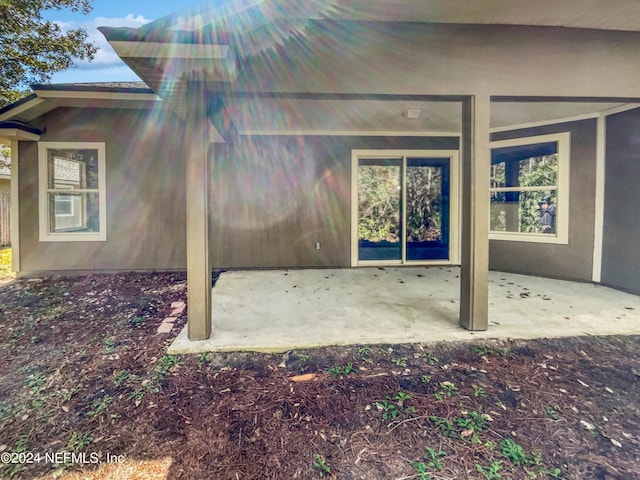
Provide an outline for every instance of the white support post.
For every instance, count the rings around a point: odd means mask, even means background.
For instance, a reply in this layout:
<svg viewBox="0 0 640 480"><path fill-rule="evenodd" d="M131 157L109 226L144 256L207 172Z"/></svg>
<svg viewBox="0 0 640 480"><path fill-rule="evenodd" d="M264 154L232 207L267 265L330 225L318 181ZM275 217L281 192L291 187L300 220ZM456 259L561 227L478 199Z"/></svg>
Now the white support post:
<svg viewBox="0 0 640 480"><path fill-rule="evenodd" d="M488 235L489 219L490 123L490 99L488 95L472 96L462 102L462 121L463 125L462 140L462 222L460 316L460 325L469 330L486 330L488 326L488 289L489 243Z"/></svg>
<svg viewBox="0 0 640 480"><path fill-rule="evenodd" d="M209 240L208 187L209 183L208 152L208 127L206 93L202 82L190 82L187 91L187 110L185 130L186 146L186 198L187 258L188 336L189 340L204 340L210 338L212 321L211 312L211 273L209 249Z"/></svg>

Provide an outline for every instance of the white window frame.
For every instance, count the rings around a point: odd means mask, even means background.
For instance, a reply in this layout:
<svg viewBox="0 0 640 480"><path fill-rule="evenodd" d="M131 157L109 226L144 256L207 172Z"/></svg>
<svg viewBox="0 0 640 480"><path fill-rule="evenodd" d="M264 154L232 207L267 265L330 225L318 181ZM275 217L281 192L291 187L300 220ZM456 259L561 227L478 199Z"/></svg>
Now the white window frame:
<svg viewBox="0 0 640 480"><path fill-rule="evenodd" d="M106 241L106 161L106 148L104 142L39 142L38 148L39 160L39 238L40 242L99 241ZM50 211L48 204L48 193L54 193L62 189L48 189L48 176L47 153L48 149L68 149L75 150L92 149L98 151L98 187L97 191L99 199L99 232L79 232L75 231L63 232L49 232L50 221L49 217ZM88 190L74 190L74 193L95 193L95 189Z"/></svg>
<svg viewBox="0 0 640 480"><path fill-rule="evenodd" d="M556 244L568 244L569 220L570 148L570 132L563 132L553 134L523 137L500 141L490 142L490 149L540 143L557 142L558 148L558 163L556 199L556 234L541 233L505 232L490 231L489 236L490 240L502 240L524 242ZM534 187L513 187L511 188L490 188L490 193L501 191L538 191L542 188Z"/></svg>

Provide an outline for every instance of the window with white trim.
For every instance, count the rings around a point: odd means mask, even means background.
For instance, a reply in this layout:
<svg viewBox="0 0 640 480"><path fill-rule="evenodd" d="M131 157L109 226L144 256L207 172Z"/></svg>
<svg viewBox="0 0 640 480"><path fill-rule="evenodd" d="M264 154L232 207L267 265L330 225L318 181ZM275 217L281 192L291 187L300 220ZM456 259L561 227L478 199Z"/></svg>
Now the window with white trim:
<svg viewBox="0 0 640 480"><path fill-rule="evenodd" d="M105 144L96 142L39 142L39 189L40 241L106 241L106 220Z"/></svg>
<svg viewBox="0 0 640 480"><path fill-rule="evenodd" d="M565 133L554 134L491 142L490 197L490 238L495 239L547 243L568 243L569 153L570 133Z"/></svg>

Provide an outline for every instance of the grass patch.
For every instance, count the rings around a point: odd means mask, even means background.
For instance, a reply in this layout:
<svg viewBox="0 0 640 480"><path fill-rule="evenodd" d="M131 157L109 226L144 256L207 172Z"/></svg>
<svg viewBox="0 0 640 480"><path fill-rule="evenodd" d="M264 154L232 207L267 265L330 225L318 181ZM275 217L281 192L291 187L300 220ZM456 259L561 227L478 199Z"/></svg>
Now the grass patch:
<svg viewBox="0 0 640 480"><path fill-rule="evenodd" d="M11 247L2 247L0 250L0 281L11 279L15 277L15 275L12 271L12 251Z"/></svg>

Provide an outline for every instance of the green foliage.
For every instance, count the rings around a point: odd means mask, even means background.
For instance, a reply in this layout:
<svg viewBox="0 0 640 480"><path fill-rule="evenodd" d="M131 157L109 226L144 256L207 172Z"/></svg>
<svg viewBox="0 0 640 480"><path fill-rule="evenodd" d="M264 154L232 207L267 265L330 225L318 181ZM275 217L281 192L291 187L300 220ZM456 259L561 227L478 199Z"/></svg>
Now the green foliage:
<svg viewBox="0 0 640 480"><path fill-rule="evenodd" d="M542 409L545 414L554 420L558 420L559 416L556 409L559 407L555 406L555 408L547 405L542 405Z"/></svg>
<svg viewBox="0 0 640 480"><path fill-rule="evenodd" d="M384 166L361 166L358 170L359 179L358 196L359 219L358 224L358 235L360 239L376 242L384 241L395 242L399 241L400 229L399 213L400 209L400 168Z"/></svg>
<svg viewBox="0 0 640 480"><path fill-rule="evenodd" d="M395 365L402 367L406 367L407 365L407 358L405 357L401 357L403 358L393 358L392 361Z"/></svg>
<svg viewBox="0 0 640 480"><path fill-rule="evenodd" d="M331 471L330 466L326 463L326 459L321 454L316 454L313 461L313 466L316 470L318 477L322 478L326 475L330 475Z"/></svg>
<svg viewBox="0 0 640 480"><path fill-rule="evenodd" d="M421 380L422 383L430 383L431 379L431 376L426 374L424 375L422 375Z"/></svg>
<svg viewBox="0 0 640 480"><path fill-rule="evenodd" d="M24 383L30 389L32 394L35 395L39 394L43 388L47 380L47 376L41 373L37 373L27 376Z"/></svg>
<svg viewBox="0 0 640 480"><path fill-rule="evenodd" d="M73 433L68 442L67 447L70 451L78 452L83 451L86 447L92 443L94 439L89 432L74 432Z"/></svg>
<svg viewBox="0 0 640 480"><path fill-rule="evenodd" d="M405 403L413 397L405 392L401 391L393 397L387 395L385 400L382 400L374 403L374 405L378 410L382 412L382 417L384 420L391 419L396 419L401 413L403 414L415 412L415 407L406 405L408 404Z"/></svg>
<svg viewBox="0 0 640 480"><path fill-rule="evenodd" d="M12 102L25 95L27 86L36 83L46 83L54 73L72 67L75 58L93 60L97 48L92 44L87 42L87 31L82 28L64 31L59 24L43 18L43 12L49 10L58 10L66 8L88 14L92 8L90 0L31 0L9 1L0 1L0 64L0 107Z"/></svg>
<svg viewBox="0 0 640 480"><path fill-rule="evenodd" d="M505 357L509 352L508 348L494 348L482 345L476 348L475 351L480 357L487 357L493 355L499 355Z"/></svg>
<svg viewBox="0 0 640 480"><path fill-rule="evenodd" d="M182 363L178 357L171 355L167 355L165 354L159 359L158 364L154 370L154 375L160 379L161 379L168 375L169 371L175 366L181 365Z"/></svg>
<svg viewBox="0 0 640 480"><path fill-rule="evenodd" d="M430 447L426 447L425 450L424 459L428 461L427 466L435 469L439 471L443 469L443 463L439 460L447 454L442 451L437 451Z"/></svg>
<svg viewBox="0 0 640 480"><path fill-rule="evenodd" d="M114 379L114 384L117 389L119 387L123 384L130 378L131 374L126 370L120 370L116 375Z"/></svg>
<svg viewBox="0 0 640 480"><path fill-rule="evenodd" d="M352 363L349 363L344 366L336 365L328 369L328 373L335 378L340 378L348 375L351 373L357 373L357 369L353 367Z"/></svg>
<svg viewBox="0 0 640 480"><path fill-rule="evenodd" d="M484 476L486 480L491 480L498 479L502 478L500 473L499 473L502 468L502 461L495 461L488 467L484 467L477 463L475 464L476 470Z"/></svg>
<svg viewBox="0 0 640 480"><path fill-rule="evenodd" d="M507 438L500 442L501 453L507 458L512 461L516 465L521 465L528 462L528 458L522 446L515 442L513 439Z"/></svg>
<svg viewBox="0 0 640 480"><path fill-rule="evenodd" d="M87 414L87 416L92 417L98 416L104 413L107 409L109 405L113 402L113 398L109 395L104 395L102 399L93 400L95 401L92 404L92 409Z"/></svg>
<svg viewBox="0 0 640 480"><path fill-rule="evenodd" d="M483 397L482 398L486 397L486 393L483 387L481 387L476 385L472 385L473 389L474 389L473 396L477 398Z"/></svg>
<svg viewBox="0 0 640 480"><path fill-rule="evenodd" d="M199 359L199 365L202 366L206 365L208 361L208 358L209 352L202 352Z"/></svg>
<svg viewBox="0 0 640 480"><path fill-rule="evenodd" d="M9 246L9 248L0 248L0 280L2 280L13 277L12 268L12 250Z"/></svg>
<svg viewBox="0 0 640 480"><path fill-rule="evenodd" d="M496 192L492 194L491 231L515 231L532 233L541 231L539 223L540 215L537 205L546 195L552 195L552 202L556 204L555 190L540 189L535 191L525 192ZM540 187L557 185L557 178L558 158L557 153L553 155L529 158L518 162L518 179L515 185L508 185L505 176L505 162L498 163L491 166L491 187L519 186L524 187ZM514 221L507 218L509 207L512 213L517 215Z"/></svg>
<svg viewBox="0 0 640 480"><path fill-rule="evenodd" d="M458 430L451 421L445 418L442 418L432 415L429 418L434 424L437 430L439 430L446 436L452 438L459 438Z"/></svg>
<svg viewBox="0 0 640 480"><path fill-rule="evenodd" d="M420 461L421 462L416 462L412 463L412 466L416 472L419 479L422 480L429 480L431 479L431 475L427 472L428 467L425 463Z"/></svg>
<svg viewBox="0 0 640 480"><path fill-rule="evenodd" d="M400 238L400 166L366 165L358 168L359 182L358 199L359 211L358 234L360 239L375 242L398 242ZM440 239L442 226L442 169L430 166L409 166L406 173L406 182L407 240L413 242L436 240Z"/></svg>

